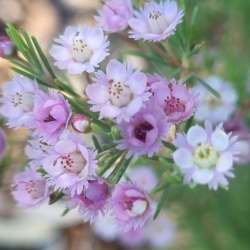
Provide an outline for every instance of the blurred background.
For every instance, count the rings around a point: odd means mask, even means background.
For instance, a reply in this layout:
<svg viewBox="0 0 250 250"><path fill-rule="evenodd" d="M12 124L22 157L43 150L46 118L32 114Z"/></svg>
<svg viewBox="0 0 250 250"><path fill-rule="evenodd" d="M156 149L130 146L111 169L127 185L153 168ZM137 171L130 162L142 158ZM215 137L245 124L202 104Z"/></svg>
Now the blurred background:
<svg viewBox="0 0 250 250"><path fill-rule="evenodd" d="M241 166L236 168L236 177L232 181L229 190L210 191L206 188L200 188L192 189L185 186L171 191L166 204L168 213L176 228L174 240L162 249L177 250L250 250L250 166ZM83 223L77 213L72 212L64 217L60 217L64 209L63 204L57 204L52 207L44 206L36 209L24 210L16 208L9 194L10 184L13 174L25 164L24 151L25 139L27 135L26 131L18 130L19 131L8 130L1 120L1 125L8 137L7 151L0 164L0 250L16 249L21 250L71 250L126 249L127 247L115 240L111 241L104 240L97 236L88 225ZM194 28L194 41L205 44L199 54L195 56L195 63L201 66L201 75L216 74L232 83L239 94L239 105L244 113L249 126L250 124L250 5L250 0L186 0L187 12L192 10L194 6L199 5L197 21ZM101 0L0 0L0 31L3 35L4 23L10 22L36 36L45 50L49 48L53 38L64 29L65 25L87 23L94 24L93 16L101 5ZM5 60L0 58L0 80L1 84L12 77L9 63ZM132 58L126 58L143 69L147 62ZM71 79L81 90L83 79ZM119 48L118 43L112 35L114 51ZM142 246L138 249L156 249L146 246Z"/></svg>

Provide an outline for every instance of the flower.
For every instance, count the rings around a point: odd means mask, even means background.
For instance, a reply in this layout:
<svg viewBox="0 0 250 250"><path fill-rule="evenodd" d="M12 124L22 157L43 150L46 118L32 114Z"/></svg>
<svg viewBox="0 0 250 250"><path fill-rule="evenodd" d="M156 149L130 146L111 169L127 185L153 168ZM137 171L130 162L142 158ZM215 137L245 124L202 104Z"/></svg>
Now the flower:
<svg viewBox="0 0 250 250"><path fill-rule="evenodd" d="M35 97L34 104L34 112L33 112L35 120L35 128L37 133L42 136L51 138L52 137L58 137L64 130L67 127L71 114L70 106L63 96L61 94L54 92L45 93L40 91Z"/></svg>
<svg viewBox="0 0 250 250"><path fill-rule="evenodd" d="M173 154L174 161L183 173L186 182L192 184L199 184L208 185L210 189L218 190L219 185L226 188L228 185L227 177L233 177L233 165L237 158L237 156L232 146L236 142L237 138L226 133L223 129L222 125L217 126L214 131L210 123L206 122L205 129L198 125L192 126L188 131L186 135L178 134L174 142L177 148L177 149Z"/></svg>
<svg viewBox="0 0 250 250"><path fill-rule="evenodd" d="M167 122L164 114L154 103L150 102L147 106L131 118L130 122L122 122L119 126L121 133L122 139L118 143L118 149L124 149L128 150L128 155L140 156L141 155L147 155L151 157L160 150L161 141L167 134L168 130L170 126Z"/></svg>
<svg viewBox="0 0 250 250"><path fill-rule="evenodd" d="M34 170L36 169L29 168L22 172L20 173L15 176L13 185L12 186L12 193L13 197L19 206L25 208L33 207L42 203L48 199L49 195L49 190L47 182L45 178L39 173Z"/></svg>
<svg viewBox="0 0 250 250"><path fill-rule="evenodd" d="M0 128L0 159L2 159L5 153L6 149L6 138L4 130Z"/></svg>
<svg viewBox="0 0 250 250"><path fill-rule="evenodd" d="M53 45L50 51L50 55L56 60L55 64L59 69L63 70L67 70L69 74L80 74L84 72L88 72L89 73L94 72L95 68L99 67L99 63L103 61L108 54L108 49L109 43L101 28L92 28L85 26L81 28L71 26L66 28L65 33L55 40L56 44Z"/></svg>
<svg viewBox="0 0 250 250"><path fill-rule="evenodd" d="M145 234L143 229L141 228L136 230L131 230L127 232L120 232L119 239L123 246L127 247L125 248L130 248L135 249L135 248L143 246L146 242Z"/></svg>
<svg viewBox="0 0 250 250"><path fill-rule="evenodd" d="M81 194L75 195L73 197L69 198L69 208L73 208L78 207L80 213L83 217L85 221L89 221L93 223L96 218L101 214L101 215L105 215L105 213L108 208L108 201L110 193L110 190L108 185L101 179L96 179L92 180L88 180L88 186L83 190Z"/></svg>
<svg viewBox="0 0 250 250"><path fill-rule="evenodd" d="M127 27L129 18L131 18L133 14L133 8L131 0L106 0L101 10L98 11L98 16L94 17L98 23L106 32L113 33L125 30Z"/></svg>
<svg viewBox="0 0 250 250"><path fill-rule="evenodd" d="M135 71L129 66L123 64L116 60L111 60L108 64L106 70L106 75L102 72L97 72L95 82L87 86L86 93L89 99L89 102L92 106L91 110L94 112L100 112L100 118L107 118L116 119L118 123L123 120L127 121L143 107L144 103L149 99L150 93L147 91L146 84L147 79L144 73Z"/></svg>
<svg viewBox="0 0 250 250"><path fill-rule="evenodd" d="M34 104L34 95L37 90L37 86L35 82L19 75L16 75L13 79L6 83L3 87L3 96L1 99L1 104L0 111L1 115L7 119L7 125L12 128L19 128L23 127L32 128L34 123L34 118L32 113Z"/></svg>
<svg viewBox="0 0 250 250"><path fill-rule="evenodd" d="M144 230L145 232L145 237L154 250L156 247L157 249L160 248L160 249L165 248L165 249L171 246L174 242L176 235L176 231L175 226L171 220L170 222L170 220L166 214L162 213L161 213L157 219L155 220L150 221L146 226Z"/></svg>
<svg viewBox="0 0 250 250"><path fill-rule="evenodd" d="M239 113L235 113L230 119L223 124L224 128L227 133L231 133L232 135L237 136L238 140L237 141L233 146L234 149L237 154L238 162L241 164L245 164L250 162L250 153L249 155L250 149L250 132L245 123L243 118Z"/></svg>
<svg viewBox="0 0 250 250"><path fill-rule="evenodd" d="M42 165L42 162L45 157L53 150L53 146L54 146L57 140L54 138L45 138L45 137L34 134L33 134L31 138L29 139L27 144L25 148L25 152L30 161L30 165L36 167L38 167Z"/></svg>
<svg viewBox="0 0 250 250"><path fill-rule="evenodd" d="M13 44L9 38L9 37L3 35L1 36L0 37L0 57L4 57L9 56L11 55L14 49L14 48Z"/></svg>
<svg viewBox="0 0 250 250"><path fill-rule="evenodd" d="M132 230L136 230L143 227L148 220L152 218L153 212L153 206L151 201L147 193L132 183L121 183L116 186L113 192L111 200L111 205L116 221L120 225L122 230L126 232Z"/></svg>
<svg viewBox="0 0 250 250"><path fill-rule="evenodd" d="M135 11L135 16L129 20L129 25L132 30L130 33L130 37L136 40L142 39L155 42L158 42L166 39L175 33L177 25L181 23L184 15L183 11L178 9L177 3L174 1L165 1L159 3L151 2L145 4L144 8L139 11Z"/></svg>
<svg viewBox="0 0 250 250"><path fill-rule="evenodd" d="M96 166L95 152L89 149L83 144L82 140L73 134L67 131L61 135L58 141L55 145L53 151L49 153L47 157L43 161L43 168L47 171L51 185L55 186L55 189L62 190L68 190L72 196L76 194L79 195L83 192L84 188L88 186L89 180L96 176L95 172Z"/></svg>
<svg viewBox="0 0 250 250"><path fill-rule="evenodd" d="M146 166L138 166L135 168L131 169L128 175L129 178L132 182L137 184L137 186L143 189L148 192L150 192L152 191L154 187L156 187L158 181L157 177L155 173L150 167Z"/></svg>
<svg viewBox="0 0 250 250"><path fill-rule="evenodd" d="M198 97L197 103L198 101L197 109L195 115L195 119L198 121L202 121L209 120L212 124L217 124L221 122L225 122L231 116L234 111L236 107L237 98L237 93L228 82L224 81L216 76L209 76L205 81L211 87L215 90L220 94L220 98L217 97L210 92L202 85L196 85L193 89L194 94Z"/></svg>
<svg viewBox="0 0 250 250"><path fill-rule="evenodd" d="M84 133L88 130L90 123L89 119L85 116L80 114L76 114L72 116L70 121L71 127L72 125L73 130L79 133Z"/></svg>
<svg viewBox="0 0 250 250"><path fill-rule="evenodd" d="M192 92L192 91L188 89L185 85L180 82L178 82L174 79L167 81L163 79L155 82L152 84L151 82L151 91L153 91L155 100L162 108L166 116L167 121L171 123L177 124L187 120L192 116L195 111L196 107L196 98Z"/></svg>

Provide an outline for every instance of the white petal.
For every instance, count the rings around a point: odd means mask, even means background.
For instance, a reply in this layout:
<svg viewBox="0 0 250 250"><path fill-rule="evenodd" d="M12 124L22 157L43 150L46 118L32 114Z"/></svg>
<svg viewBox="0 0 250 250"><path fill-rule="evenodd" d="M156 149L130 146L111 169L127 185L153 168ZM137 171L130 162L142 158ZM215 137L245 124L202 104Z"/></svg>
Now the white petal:
<svg viewBox="0 0 250 250"><path fill-rule="evenodd" d="M180 148L173 153L173 158L176 164L181 168L183 168L183 169L192 167L193 162L192 157L192 155L190 151L184 148Z"/></svg>
<svg viewBox="0 0 250 250"><path fill-rule="evenodd" d="M140 72L134 72L130 77L128 81L128 84L134 94L140 95L141 94L145 91L147 79L145 75L146 74L144 74Z"/></svg>
<svg viewBox="0 0 250 250"><path fill-rule="evenodd" d="M66 154L71 153L75 151L76 151L76 144L70 140L62 140L58 142L55 146L55 151L61 154Z"/></svg>
<svg viewBox="0 0 250 250"><path fill-rule="evenodd" d="M224 131L220 129L216 129L213 133L211 139L212 144L214 149L216 149L218 151L222 151L226 149L229 145L229 137Z"/></svg>
<svg viewBox="0 0 250 250"><path fill-rule="evenodd" d="M95 84L91 84L86 87L86 93L88 97L89 98L90 98L92 102L99 104L102 104L108 101L109 96L108 93L107 86L106 86L102 84L93 83Z"/></svg>
<svg viewBox="0 0 250 250"><path fill-rule="evenodd" d="M201 127L197 125L190 128L187 134L187 140L189 144L195 147L196 146L200 143L205 143L207 140L207 135L205 130Z"/></svg>
<svg viewBox="0 0 250 250"><path fill-rule="evenodd" d="M217 165L216 169L217 169L218 172L223 172L227 171L232 168L233 164L233 158L231 153L229 152L225 152L227 153L222 154L219 159Z"/></svg>
<svg viewBox="0 0 250 250"><path fill-rule="evenodd" d="M109 118L113 118L118 116L120 113L120 109L112 105L108 104L106 104L100 111L101 118L102 117Z"/></svg>
<svg viewBox="0 0 250 250"><path fill-rule="evenodd" d="M136 98L128 105L126 109L126 113L128 116L132 116L138 112L141 108L143 104L142 102L142 98L138 98L140 97Z"/></svg>
<svg viewBox="0 0 250 250"><path fill-rule="evenodd" d="M116 81L118 81L125 82L127 78L127 71L125 65L116 60L112 60L108 63L106 71L108 79L112 79Z"/></svg>
<svg viewBox="0 0 250 250"><path fill-rule="evenodd" d="M70 59L71 57L70 53L67 49L62 46L57 45L53 45L50 50L49 52L52 57L57 60L61 61L65 61Z"/></svg>
<svg viewBox="0 0 250 250"><path fill-rule="evenodd" d="M206 184L211 181L214 175L212 171L207 169L204 169L200 170L200 169L195 171L192 177L194 181L195 182L199 184Z"/></svg>

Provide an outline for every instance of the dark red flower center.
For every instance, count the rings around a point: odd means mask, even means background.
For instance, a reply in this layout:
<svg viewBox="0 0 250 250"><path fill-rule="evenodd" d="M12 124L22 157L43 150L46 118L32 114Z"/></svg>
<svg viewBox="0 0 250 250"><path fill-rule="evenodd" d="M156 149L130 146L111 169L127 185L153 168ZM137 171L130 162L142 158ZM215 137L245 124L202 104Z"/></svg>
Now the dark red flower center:
<svg viewBox="0 0 250 250"><path fill-rule="evenodd" d="M181 100L180 99L173 96L170 97L172 98L168 97L165 101L165 105L164 110L166 114L166 115L170 115L174 113L180 113L185 112L186 108L186 107L185 103L181 102Z"/></svg>
<svg viewBox="0 0 250 250"><path fill-rule="evenodd" d="M44 120L44 122L51 122L56 120L54 117L49 114L48 117L47 116Z"/></svg>
<svg viewBox="0 0 250 250"><path fill-rule="evenodd" d="M136 126L134 130L134 134L137 139L143 142L147 141L146 140L146 139L147 132L151 131L154 128L149 122L145 121L141 123Z"/></svg>

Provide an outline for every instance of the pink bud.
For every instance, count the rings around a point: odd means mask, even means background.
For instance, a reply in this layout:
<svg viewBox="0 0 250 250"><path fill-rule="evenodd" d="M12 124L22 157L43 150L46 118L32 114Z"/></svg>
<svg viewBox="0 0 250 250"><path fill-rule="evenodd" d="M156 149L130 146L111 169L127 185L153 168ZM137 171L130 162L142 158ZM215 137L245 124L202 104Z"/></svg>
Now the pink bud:
<svg viewBox="0 0 250 250"><path fill-rule="evenodd" d="M71 123L72 127L76 132L81 133L85 133L87 130L89 126L89 120L86 116L79 114L75 114L77 115L73 115L71 119Z"/></svg>

